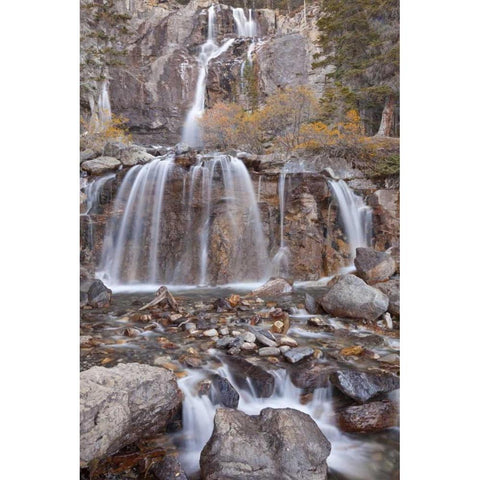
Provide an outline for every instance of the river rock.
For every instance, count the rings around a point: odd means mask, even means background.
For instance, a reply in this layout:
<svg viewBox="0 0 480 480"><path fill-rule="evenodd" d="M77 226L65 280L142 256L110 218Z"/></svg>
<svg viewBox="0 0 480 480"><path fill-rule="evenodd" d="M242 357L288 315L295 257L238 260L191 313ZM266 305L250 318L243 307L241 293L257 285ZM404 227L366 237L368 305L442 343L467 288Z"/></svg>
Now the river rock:
<svg viewBox="0 0 480 480"><path fill-rule="evenodd" d="M108 307L111 301L112 291L105 286L101 280L97 279L91 283L87 293L88 299L88 303L91 307L96 308L101 308Z"/></svg>
<svg viewBox="0 0 480 480"><path fill-rule="evenodd" d="M282 278L276 278L268 280L265 284L251 292L251 296L265 297L276 296L284 294L291 293L293 289L292 285L286 280Z"/></svg>
<svg viewBox="0 0 480 480"><path fill-rule="evenodd" d="M257 396L263 398L270 397L273 393L275 384L275 380L273 376L261 367L239 357L225 357L224 359L230 368L230 371L235 382L240 388L249 389L249 382L250 382Z"/></svg>
<svg viewBox="0 0 480 480"><path fill-rule="evenodd" d="M123 447L135 442L141 438L158 432L164 429L181 408L182 394L177 385L175 375L170 371L162 368L134 363L116 365L112 368L94 367L80 373L80 454L81 464L85 465L92 460L113 454Z"/></svg>
<svg viewBox="0 0 480 480"><path fill-rule="evenodd" d="M242 337L245 342L254 343L256 339L256 337L254 333L250 332L245 332Z"/></svg>
<svg viewBox="0 0 480 480"><path fill-rule="evenodd" d="M331 447L330 443L309 415L291 408L281 409L266 408L257 416L249 416L238 410L218 409L215 416L213 433L202 451L200 461L202 480L261 480L284 479L307 480L324 480L328 477L326 459L330 453Z"/></svg>
<svg viewBox="0 0 480 480"><path fill-rule="evenodd" d="M212 387L210 391L210 398L213 403L222 405L228 408L237 408L239 401L239 394L231 384L228 379L217 374L212 376Z"/></svg>
<svg viewBox="0 0 480 480"><path fill-rule="evenodd" d="M292 363L296 363L304 359L313 355L314 351L312 348L308 347L298 347L290 350L284 354L284 356L287 360L288 362Z"/></svg>
<svg viewBox="0 0 480 480"><path fill-rule="evenodd" d="M175 456L171 456L169 455L160 462L153 465L149 470L153 476L157 480L189 480L185 473L178 460Z"/></svg>
<svg viewBox="0 0 480 480"><path fill-rule="evenodd" d="M319 303L318 302L315 298L315 297L307 293L306 295L305 293L305 308L308 313L313 315L321 312L321 308Z"/></svg>
<svg viewBox="0 0 480 480"><path fill-rule="evenodd" d="M356 256L354 262L357 275L370 284L386 281L395 273L396 267L395 261L388 253L376 251L372 248L360 247L356 249Z"/></svg>
<svg viewBox="0 0 480 480"><path fill-rule="evenodd" d="M400 314L400 282L399 278L392 278L390 280L372 285L374 287L381 291L388 296L389 302L388 311L393 315L398 317Z"/></svg>
<svg viewBox="0 0 480 480"><path fill-rule="evenodd" d="M333 373L330 377L330 381L341 391L347 396L360 403L364 403L381 393L386 393L398 389L400 384L399 377L385 373L381 373L363 372L351 370L344 370Z"/></svg>
<svg viewBox="0 0 480 480"><path fill-rule="evenodd" d="M374 432L393 427L398 425L398 408L393 402L386 400L384 401L372 402L366 404L346 407L338 411L336 417L337 423L342 431L352 433L357 433Z"/></svg>
<svg viewBox="0 0 480 480"><path fill-rule="evenodd" d="M218 336L218 331L215 329L208 329L203 332L203 336L208 337L213 337Z"/></svg>
<svg viewBox="0 0 480 480"><path fill-rule="evenodd" d="M116 170L120 167L121 163L117 158L105 156L86 161L81 164L81 169L92 175L101 175L104 173L111 171Z"/></svg>
<svg viewBox="0 0 480 480"><path fill-rule="evenodd" d="M339 277L327 293L322 297L321 302L322 308L329 313L339 317L360 318L373 321L379 317L387 310L389 301L387 296L379 290L368 285L361 279L352 274L347 274Z"/></svg>
<svg viewBox="0 0 480 480"><path fill-rule="evenodd" d="M191 148L188 144L184 143L179 143L177 144L176 144L174 149L175 155L176 156L186 155L187 154L191 152Z"/></svg>
<svg viewBox="0 0 480 480"><path fill-rule="evenodd" d="M280 352L279 348L273 347L263 347L258 350L258 354L261 356L279 356L281 352Z"/></svg>
<svg viewBox="0 0 480 480"><path fill-rule="evenodd" d="M308 389L314 389L327 387L329 382L329 377L332 372L332 368L316 362L314 361L309 361L300 367L290 367L290 377L294 385L299 388Z"/></svg>
<svg viewBox="0 0 480 480"><path fill-rule="evenodd" d="M251 333L255 334L256 341L268 347L276 347L278 346L277 342L275 338L269 331L262 329L251 327L249 327Z"/></svg>

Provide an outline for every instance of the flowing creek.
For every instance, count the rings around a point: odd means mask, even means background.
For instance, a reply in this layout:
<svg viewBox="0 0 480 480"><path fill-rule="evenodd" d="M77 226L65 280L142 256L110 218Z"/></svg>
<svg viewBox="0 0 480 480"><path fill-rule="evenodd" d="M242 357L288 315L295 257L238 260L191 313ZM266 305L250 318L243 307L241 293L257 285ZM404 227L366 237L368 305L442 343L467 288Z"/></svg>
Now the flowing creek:
<svg viewBox="0 0 480 480"><path fill-rule="evenodd" d="M144 323L132 320L132 312L152 299L152 292L136 292L114 293L112 305L107 311L86 309L82 312L81 335L92 337L96 340L86 348L82 348L81 361L82 371L96 365L113 366L121 362L137 362L169 368L175 371L184 397L181 430L167 435L162 441L171 448L177 447L182 465L190 479L198 478L200 452L211 434L216 407L208 396L199 394L199 384L215 373L228 379L240 395L238 409L250 415L256 415L264 408L294 408L310 415L332 444L332 453L328 458L329 478L356 480L383 480L389 478L398 478L399 462L398 453L399 429L393 428L378 433L350 434L342 432L335 424L335 410L347 401L332 385L314 390L296 387L293 382L296 368L283 361L262 358L245 352L238 355L260 365L275 377L274 393L269 398L259 398L250 382L242 383L231 371L225 351L217 348L214 341L199 334L189 335L182 327L183 319L177 326L161 318L152 319ZM213 304L216 299L225 298L233 293L244 295L251 290L252 285L209 288L174 288L172 292L178 302L185 317L194 316L200 328L213 328L245 331L253 316L261 319L260 326L270 328L268 313L274 305L289 311L291 324L288 335L296 340L300 346L309 346L324 353L316 361L325 369L341 367L398 371L398 362L382 362L399 354L398 330L390 331L371 324L360 325L356 322L328 317L328 329L322 330L308 324L309 315L304 308L305 293L318 293L323 287L298 285L293 294L264 300L248 297L244 306L232 311L217 313ZM339 355L339 349L359 343L368 347L368 355L354 358ZM188 358L193 356L200 359L198 368L188 367ZM398 391L387 395L397 401Z"/></svg>

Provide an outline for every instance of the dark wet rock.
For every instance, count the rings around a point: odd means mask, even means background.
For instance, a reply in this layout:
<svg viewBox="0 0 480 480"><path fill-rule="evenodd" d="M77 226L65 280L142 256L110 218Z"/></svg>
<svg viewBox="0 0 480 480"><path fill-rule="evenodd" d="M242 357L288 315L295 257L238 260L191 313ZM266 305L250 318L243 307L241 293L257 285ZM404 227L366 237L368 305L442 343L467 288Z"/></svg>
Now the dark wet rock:
<svg viewBox="0 0 480 480"><path fill-rule="evenodd" d="M315 327L323 331L327 332L331 332L335 331L335 328L326 321L325 319L317 317L313 317L313 318L308 319L307 324Z"/></svg>
<svg viewBox="0 0 480 480"><path fill-rule="evenodd" d="M333 372L333 368L313 361L310 361L301 366L290 368L290 377L294 385L299 388L308 389L326 388L329 383L329 377Z"/></svg>
<svg viewBox="0 0 480 480"><path fill-rule="evenodd" d="M357 275L369 284L372 284L388 280L395 272L396 268L395 260L387 253L377 251L372 248L365 248L361 247L356 249L356 256L354 262Z"/></svg>
<svg viewBox="0 0 480 480"><path fill-rule="evenodd" d="M200 357L190 356L186 356L182 359L182 363L186 365L187 367L192 368L198 368L202 367L203 363L202 359Z"/></svg>
<svg viewBox="0 0 480 480"><path fill-rule="evenodd" d="M266 408L257 416L249 416L238 410L217 409L212 436L202 451L200 461L202 480L269 480L274 479L323 480L327 479L327 466L326 461L331 449L330 443L309 415L291 408L281 409Z"/></svg>
<svg viewBox="0 0 480 480"><path fill-rule="evenodd" d="M227 348L231 346L232 344L236 339L235 337L227 336L218 339L216 343L216 347L219 348ZM240 345L235 345L238 346Z"/></svg>
<svg viewBox="0 0 480 480"><path fill-rule="evenodd" d="M93 159L85 161L81 165L81 169L92 175L100 175L107 172L111 171L116 170L120 167L121 163L117 158L104 156Z"/></svg>
<svg viewBox="0 0 480 480"><path fill-rule="evenodd" d="M257 342L268 347L277 347L278 345L276 340L274 336L268 331L263 329L255 328L250 326L249 328L250 332L254 334Z"/></svg>
<svg viewBox="0 0 480 480"><path fill-rule="evenodd" d="M108 307L110 304L112 295L112 291L106 287L102 281L96 278L90 285L88 289L87 295L88 299L88 304L94 308L101 308Z"/></svg>
<svg viewBox="0 0 480 480"><path fill-rule="evenodd" d="M276 278L268 280L265 284L251 292L251 296L266 297L273 297L279 295L290 293L293 291L292 285L286 280L282 278Z"/></svg>
<svg viewBox="0 0 480 480"><path fill-rule="evenodd" d="M308 347L297 347L290 350L284 354L284 356L288 362L292 363L296 363L300 361L313 355L314 351L312 348Z"/></svg>
<svg viewBox="0 0 480 480"><path fill-rule="evenodd" d="M389 300L388 310L392 315L396 316L400 316L400 282L399 278L392 278L390 280L372 285L374 287L381 291L388 296Z"/></svg>
<svg viewBox="0 0 480 480"><path fill-rule="evenodd" d="M95 366L80 373L80 452L81 464L85 464L95 459L114 454L121 448L135 442L141 438L164 430L181 408L182 394L177 385L176 378L172 372L163 368L133 363L107 368Z"/></svg>
<svg viewBox="0 0 480 480"><path fill-rule="evenodd" d="M181 465L178 460L175 456L166 456L163 461L154 464L149 470L154 478L157 480L189 480L185 473Z"/></svg>
<svg viewBox="0 0 480 480"><path fill-rule="evenodd" d="M226 312L232 310L230 303L226 300L222 298L218 298L214 303L214 308L217 313L221 313Z"/></svg>
<svg viewBox="0 0 480 480"><path fill-rule="evenodd" d="M333 373L330 377L330 381L343 393L357 402L364 403L379 394L393 391L399 388L400 384L399 377L385 373L379 373L363 372L351 370L343 370Z"/></svg>
<svg viewBox="0 0 480 480"><path fill-rule="evenodd" d="M305 308L308 313L314 315L322 312L321 306L320 305L315 297L307 293L306 295L305 293Z"/></svg>
<svg viewBox="0 0 480 480"><path fill-rule="evenodd" d="M231 384L228 379L217 374L216 374L211 377L212 383L212 387L210 391L210 398L213 403L222 405L228 408L237 408L239 401L239 394Z"/></svg>
<svg viewBox="0 0 480 480"><path fill-rule="evenodd" d="M264 398L270 397L273 393L275 384L275 380L273 376L261 367L250 362L242 358L236 357L226 357L225 360L229 366L235 383L241 388L249 389L248 381L249 379L257 396Z"/></svg>
<svg viewBox="0 0 480 480"><path fill-rule="evenodd" d="M368 285L362 279L350 274L346 274L338 277L328 292L322 297L321 302L322 308L329 313L341 317L366 319L367 320L375 320L383 314L387 310L389 301L387 296L380 291Z"/></svg>
<svg viewBox="0 0 480 480"><path fill-rule="evenodd" d="M364 347L370 347L368 348L384 346L385 345L385 341L383 337L379 335L371 334L372 335L356 336L355 337L355 342L358 343Z"/></svg>
<svg viewBox="0 0 480 480"><path fill-rule="evenodd" d="M398 408L392 401L385 400L383 401L373 402L360 405L346 407L338 411L336 416L337 424L343 431L351 433L357 433L374 432L393 427L398 425Z"/></svg>

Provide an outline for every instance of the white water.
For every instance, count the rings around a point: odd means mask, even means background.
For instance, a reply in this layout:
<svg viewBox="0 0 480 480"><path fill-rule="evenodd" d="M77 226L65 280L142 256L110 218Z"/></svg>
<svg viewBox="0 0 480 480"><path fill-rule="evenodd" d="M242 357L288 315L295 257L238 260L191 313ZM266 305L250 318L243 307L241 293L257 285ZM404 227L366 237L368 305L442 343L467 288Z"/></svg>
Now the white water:
<svg viewBox="0 0 480 480"><path fill-rule="evenodd" d="M252 8L248 10L248 20L243 8L232 8L233 16L235 23L237 35L239 37L247 37L254 38L257 34L257 26L253 16Z"/></svg>
<svg viewBox="0 0 480 480"><path fill-rule="evenodd" d="M88 183L84 190L85 195L87 196L86 204L86 208L85 215L96 213L101 193L106 183L111 179L115 178L115 174L113 173L94 179L92 182Z"/></svg>
<svg viewBox="0 0 480 480"><path fill-rule="evenodd" d="M207 81L208 65L210 61L228 50L235 39L228 39L223 45L218 46L215 41L215 20L216 14L214 5L211 5L208 10L208 28L207 41L200 47L200 51L197 59L199 68L193 105L188 112L184 123L182 135L182 142L194 147L198 147L202 146L201 130L199 124L199 120L203 114L205 109L206 81Z"/></svg>
<svg viewBox="0 0 480 480"><path fill-rule="evenodd" d="M370 246L372 234L372 213L371 208L366 205L361 197L355 194L343 180L336 181L334 180L329 180L329 184L336 199L339 208L342 225L349 244L352 262L356 254L356 248Z"/></svg>
<svg viewBox="0 0 480 480"><path fill-rule="evenodd" d="M258 398L252 387L242 389L235 381L227 365L223 364L216 372L229 380L240 395L238 409L249 415L258 415L262 409L269 407L274 408L294 408L311 416L332 445L332 451L326 462L329 467L353 480L371 480L379 477L375 472L378 467L372 460L373 454L383 452L383 445L370 440L358 440L340 431L334 424L331 388L316 389L310 402L304 405L300 401L302 390L294 386L285 370L281 369L269 372L275 377L275 390L271 398ZM198 472L200 453L213 432L213 420L217 406L213 405L207 396L198 396L197 391L198 383L214 371L188 370L188 376L180 379L178 383L184 394L183 409L183 430L177 436L176 441L179 446L181 463L187 474L192 475Z"/></svg>
<svg viewBox="0 0 480 480"><path fill-rule="evenodd" d="M269 262L256 195L248 171L242 161L235 157L216 154L211 158L201 158L187 173L175 165L173 155L158 158L145 165L131 168L123 180L114 203L114 210L106 229L100 266L97 276L115 290L120 291L124 286L128 292L134 288L143 291L158 288L159 283L173 285L206 285L216 282L216 278L212 277L216 260L211 251L223 250L227 258L226 272L223 272L222 283L230 281L256 283L266 280ZM164 211L166 202L170 202L168 210L170 216L175 213L175 240L169 239L170 227ZM166 195L166 191L172 183L168 180L173 173L172 180L181 181L182 188ZM221 247L211 243L222 241ZM179 173L184 175L183 179L178 178Z"/></svg>

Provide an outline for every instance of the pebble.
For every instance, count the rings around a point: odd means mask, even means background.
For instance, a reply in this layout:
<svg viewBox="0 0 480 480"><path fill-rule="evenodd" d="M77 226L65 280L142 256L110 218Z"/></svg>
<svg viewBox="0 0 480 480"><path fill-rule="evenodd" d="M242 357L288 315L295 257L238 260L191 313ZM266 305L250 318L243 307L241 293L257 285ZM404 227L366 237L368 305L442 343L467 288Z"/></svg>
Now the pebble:
<svg viewBox="0 0 480 480"><path fill-rule="evenodd" d="M283 345L291 347L297 347L298 345L297 341L294 339L290 337L286 336L282 336L279 341L280 345Z"/></svg>
<svg viewBox="0 0 480 480"><path fill-rule="evenodd" d="M314 350L312 348L308 347L298 347L290 350L284 354L285 358L291 363L296 363L303 359L308 357L314 354Z"/></svg>
<svg viewBox="0 0 480 480"><path fill-rule="evenodd" d="M189 322L189 323L184 324L184 328L185 330L190 332L196 329L196 325L193 323Z"/></svg>
<svg viewBox="0 0 480 480"><path fill-rule="evenodd" d="M247 351L253 351L257 349L256 343L246 342L241 345L241 349ZM267 348L269 348L268 346Z"/></svg>
<svg viewBox="0 0 480 480"><path fill-rule="evenodd" d="M256 338L254 334L251 332L247 332L243 334L243 338L245 342L251 343L255 343Z"/></svg>
<svg viewBox="0 0 480 480"><path fill-rule="evenodd" d="M234 340L235 338L230 336L226 336L217 340L216 345L219 348L226 348L230 346Z"/></svg>
<svg viewBox="0 0 480 480"><path fill-rule="evenodd" d="M279 348L273 347L261 347L258 352L260 356L276 356L280 355L281 352Z"/></svg>
<svg viewBox="0 0 480 480"><path fill-rule="evenodd" d="M282 332L284 327L284 323L281 321L275 321L272 326L271 331L275 333L280 333Z"/></svg>
<svg viewBox="0 0 480 480"><path fill-rule="evenodd" d="M220 330L220 334L223 335L228 335L229 333L229 329L226 327L222 327Z"/></svg>
<svg viewBox="0 0 480 480"><path fill-rule="evenodd" d="M216 329L208 329L210 330L206 330L203 332L203 336L210 337L218 336L218 333Z"/></svg>
<svg viewBox="0 0 480 480"><path fill-rule="evenodd" d="M239 347L233 347L229 349L227 353L230 355L236 355L240 353L241 352L241 348Z"/></svg>
<svg viewBox="0 0 480 480"><path fill-rule="evenodd" d="M283 354L284 354L290 350L291 348L291 347L287 345L283 345L279 347L280 352Z"/></svg>
<svg viewBox="0 0 480 480"><path fill-rule="evenodd" d="M237 330L233 330L231 333L232 336L236 337L242 335L242 332L241 332Z"/></svg>

